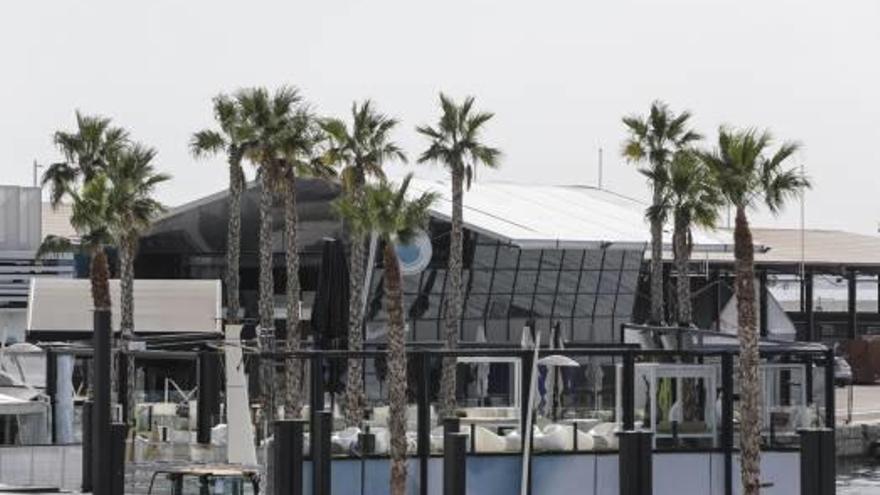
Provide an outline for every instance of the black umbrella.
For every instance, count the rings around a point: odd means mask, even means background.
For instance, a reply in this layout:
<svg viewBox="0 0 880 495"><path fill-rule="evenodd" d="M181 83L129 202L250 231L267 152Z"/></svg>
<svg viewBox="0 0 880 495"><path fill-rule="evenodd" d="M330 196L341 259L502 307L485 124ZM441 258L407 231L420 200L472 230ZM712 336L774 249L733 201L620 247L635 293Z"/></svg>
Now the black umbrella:
<svg viewBox="0 0 880 495"><path fill-rule="evenodd" d="M347 349L349 305L349 279L348 262L343 243L338 240L329 238L324 240L322 248L322 258L317 289L311 315L311 327L316 348L321 349ZM338 360L329 368L330 375L326 381L329 391L338 391L340 368L344 364L344 360Z"/></svg>

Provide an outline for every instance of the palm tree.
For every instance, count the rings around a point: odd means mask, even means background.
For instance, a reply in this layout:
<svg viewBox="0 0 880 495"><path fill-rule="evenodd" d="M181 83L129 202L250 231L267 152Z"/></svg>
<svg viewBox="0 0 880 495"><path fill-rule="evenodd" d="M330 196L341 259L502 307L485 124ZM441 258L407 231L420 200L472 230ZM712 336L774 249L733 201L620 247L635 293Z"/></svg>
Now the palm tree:
<svg viewBox="0 0 880 495"><path fill-rule="evenodd" d="M693 246L692 227L714 228L717 222L719 209L723 206L723 201L708 170L691 150L683 150L676 153L670 163L667 176L653 178L651 182L664 181L663 188L667 191L662 203L665 209L669 210L673 219L673 253L677 273L676 296L677 319L680 326L689 326L693 323L689 274L689 263Z"/></svg>
<svg viewBox="0 0 880 495"><path fill-rule="evenodd" d="M124 129L113 126L111 120L105 117L84 115L76 111L76 131L57 131L53 137L53 142L65 160L51 165L43 173L42 185L50 187L50 201L53 209L66 199L72 202L72 213L71 224L80 236L79 246L89 254L91 288L94 310L111 311L109 284L110 271L104 246L112 242L110 211L105 203L108 186L105 174L108 161L128 144L128 133ZM50 236L43 241L39 254L71 248L71 243L62 238ZM111 390L116 391L116 373L111 373Z"/></svg>
<svg viewBox="0 0 880 495"><path fill-rule="evenodd" d="M119 254L120 262L120 330L123 352L128 351L130 342L134 335L134 297L133 293L134 275L134 263L139 235L149 227L155 217L165 211L164 206L153 198L156 186L170 179L169 175L157 172L152 163L156 150L139 144L134 144L115 154L109 161L106 174L112 185L109 197L110 205L114 213L112 231ZM125 376L127 377L126 402L127 411L125 416L131 425L134 421L134 396L135 370L133 360L128 358L125 363Z"/></svg>
<svg viewBox="0 0 880 495"><path fill-rule="evenodd" d="M430 205L436 198L432 193L424 193L413 201L406 198L412 174L406 176L398 189L382 179L376 186L368 185L364 187L361 200L357 201L347 195L336 202L337 210L360 239L374 231L383 243L383 260L385 272L385 303L389 320L388 335L389 416L391 468L391 495L402 495L406 493L407 466L406 416L407 402L405 332L402 287L402 276L395 248L395 243L408 241L427 222Z"/></svg>
<svg viewBox="0 0 880 495"><path fill-rule="evenodd" d="M280 137L286 132L290 115L295 105L300 99L295 89L283 88L273 97L265 88L252 88L238 91L235 97L242 113L243 124L252 136L253 144L244 155L257 167L261 186L259 216L259 283L258 294L259 320L258 345L262 351L275 351L274 290L272 236L272 208L282 176ZM261 393L265 419L273 419L276 414L274 396L275 368L272 362L264 362L261 367Z"/></svg>
<svg viewBox="0 0 880 495"><path fill-rule="evenodd" d="M215 121L219 123L219 130L207 129L196 132L190 142L190 150L197 159L225 152L229 169L229 210L227 230L226 273L226 291L227 321L234 323L239 322L240 304L240 288L241 210L241 200L246 181L241 163L245 153L251 143L247 127L242 124L240 110L234 99L226 95L219 95L213 99Z"/></svg>
<svg viewBox="0 0 880 495"><path fill-rule="evenodd" d="M755 302L754 245L747 217L748 210L763 204L773 213L778 212L788 199L795 196L810 185L808 179L794 169L784 169L783 165L798 149L798 144L789 142L784 143L768 158L773 139L769 132L751 129L738 131L720 128L717 149L710 152L699 152L698 156L710 171L724 200L736 209L734 234L735 250L735 292L737 304L738 334L740 345L739 378L740 382L741 474L744 495L755 495L759 493L760 479L759 352Z"/></svg>
<svg viewBox="0 0 880 495"><path fill-rule="evenodd" d="M333 176L333 170L324 164L318 149L325 139L315 117L306 109L302 108L292 114L285 137L281 142L282 157L281 182L278 186L283 198L286 274L286 352L291 353L301 350L301 340L299 322L300 294L298 245L297 240L298 218L296 199L296 183L298 177L320 177L324 178ZM301 361L296 359L287 359L285 363L284 396L285 416L292 418L299 417L302 403L301 378Z"/></svg>
<svg viewBox="0 0 880 495"><path fill-rule="evenodd" d="M480 135L486 123L493 117L493 113L473 111L474 97L467 97L460 106L441 92L440 99L442 114L436 126L419 126L416 131L430 139L430 146L419 156L418 163L439 162L450 171L452 186L452 206L449 259L448 263L449 287L446 297L445 316L445 346L448 350L457 346L463 309L462 263L463 255L463 198L465 181L469 188L477 166L481 164L493 168L497 166L501 155L501 150L482 144ZM454 358L444 358L442 370L440 406L441 417L451 415L455 408L456 371Z"/></svg>
<svg viewBox="0 0 880 495"><path fill-rule="evenodd" d="M362 201L363 189L369 176L380 179L386 178L382 167L385 162L396 159L406 163L406 156L398 145L391 140L390 133L398 124L397 120L386 116L376 111L368 99L360 105L354 103L351 110L352 118L351 128L341 119L326 119L320 123L330 142L324 158L327 164L341 166L340 176L344 193L352 203L358 204ZM349 260L350 288L348 338L348 349L352 351L362 351L364 314L363 297L365 274L365 238L349 228ZM365 400L363 389L363 368L361 359L349 359L347 367L345 421L348 426L357 426L362 419Z"/></svg>
<svg viewBox="0 0 880 495"><path fill-rule="evenodd" d="M663 226L666 219L663 214L662 203L665 193L662 183L651 178L668 175L667 169L674 154L702 138L700 134L687 128L691 114L685 111L677 115L670 110L667 104L656 100L651 106L648 118L637 115L624 117L623 122L629 134L622 147L622 156L630 162L639 163L647 162L647 166L639 170L648 177L652 188L652 201L648 216L651 233L651 324L661 324L665 321L664 312L663 283Z"/></svg>

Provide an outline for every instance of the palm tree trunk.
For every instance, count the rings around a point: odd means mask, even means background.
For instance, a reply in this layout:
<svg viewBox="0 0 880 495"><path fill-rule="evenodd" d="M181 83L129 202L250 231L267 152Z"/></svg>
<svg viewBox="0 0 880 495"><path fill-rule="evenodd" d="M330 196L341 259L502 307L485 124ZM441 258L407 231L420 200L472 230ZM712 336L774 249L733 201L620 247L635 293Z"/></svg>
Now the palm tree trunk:
<svg viewBox="0 0 880 495"><path fill-rule="evenodd" d="M286 323L286 351L291 352L300 351L299 315L300 297L299 264L297 237L297 225L298 221L296 201L296 178L292 172L285 186L284 208L285 230L286 268L287 281L286 288L286 298L287 318ZM301 363L300 359L286 358L285 363L285 410L287 418L294 418L299 417L301 404Z"/></svg>
<svg viewBox="0 0 880 495"><path fill-rule="evenodd" d="M651 323L655 325L660 325L665 322L664 309L663 278L663 255L662 248L663 244L662 231L662 222L658 219L652 219L650 223L652 252L651 259ZM658 186L654 184L653 199L653 206L657 207L662 201L662 192Z"/></svg>
<svg viewBox="0 0 880 495"><path fill-rule="evenodd" d="M275 338L274 315L274 288L273 265L272 224L273 187L268 170L262 170L261 175L259 261L259 337L258 341L261 351L273 351ZM264 360L261 366L261 392L264 417L267 421L275 418L274 396L275 370L274 362L270 360Z"/></svg>
<svg viewBox="0 0 880 495"><path fill-rule="evenodd" d="M457 348L462 311L463 298L462 275L463 236L463 171L460 167L452 171L452 212L450 238L450 247L448 267L449 284L446 293L445 322L445 348L450 349ZM452 357L444 357L442 367L440 407L440 419L453 415L456 405L456 359Z"/></svg>
<svg viewBox="0 0 880 495"><path fill-rule="evenodd" d="M241 230L241 198L245 183L245 179L241 165L241 158L240 154L235 153L230 156L229 165L230 178L229 191L229 210L227 240L226 275L226 290L227 322L234 323L239 322L240 300L240 276L239 272L240 260Z"/></svg>
<svg viewBox="0 0 880 495"><path fill-rule="evenodd" d="M365 256L364 239L351 234L350 241L350 257L349 261L350 283L349 317L348 328L348 351L360 351L363 347L363 320L364 316L363 297L365 274ZM365 406L365 400L363 388L363 367L361 358L348 359L346 386L346 403L345 418L346 426L350 427L359 425L363 417L363 410Z"/></svg>
<svg viewBox="0 0 880 495"><path fill-rule="evenodd" d="M689 274L689 261L690 255L688 243L688 225L682 220L676 217L673 238L673 245L676 269L677 273L676 285L677 305L677 318L679 326L690 326L692 322L691 292Z"/></svg>
<svg viewBox="0 0 880 495"><path fill-rule="evenodd" d="M121 351L127 353L130 349L130 343L134 335L134 321L133 317L134 307L133 287L134 281L134 259L136 251L136 233L131 233L121 237L119 245L120 261L120 284L121 312L120 319ZM124 362L125 366L126 388L125 393L126 417L130 426L134 424L134 408L135 373L134 358L130 354Z"/></svg>
<svg viewBox="0 0 880 495"><path fill-rule="evenodd" d="M759 371L759 349L756 322L753 247L753 241L744 208L737 207L734 236L736 277L735 288L738 316L738 335L740 342L739 377L741 394L740 401L740 415L741 433L740 437L741 461L741 475L744 495L755 495L759 494L760 478L760 423L759 398L760 394Z"/></svg>
<svg viewBox="0 0 880 495"><path fill-rule="evenodd" d="M97 246L92 253L90 268L91 293L93 301L93 305L96 310L102 310L111 311L111 302L109 286L109 269L107 257L103 246ZM95 380L94 369L90 361L89 370L89 389L88 396L93 397L93 388ZM111 396L116 387L115 370L113 364L115 361L111 352ZM112 327L111 329L111 343L112 341Z"/></svg>
<svg viewBox="0 0 880 495"><path fill-rule="evenodd" d="M406 432L407 386L407 371L405 347L405 336L401 273L393 244L386 239L384 247L384 262L386 286L385 293L387 310L389 319L388 340L389 411L390 452L391 460L391 495L405 495L407 472L406 458L407 450Z"/></svg>

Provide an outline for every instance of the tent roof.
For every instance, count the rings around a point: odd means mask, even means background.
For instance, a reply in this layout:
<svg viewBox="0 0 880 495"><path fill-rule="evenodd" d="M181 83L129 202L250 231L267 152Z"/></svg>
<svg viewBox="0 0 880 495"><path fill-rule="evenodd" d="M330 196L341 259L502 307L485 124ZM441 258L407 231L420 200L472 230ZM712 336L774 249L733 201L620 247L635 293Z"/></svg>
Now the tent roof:
<svg viewBox="0 0 880 495"><path fill-rule="evenodd" d="M464 224L472 230L505 240L524 249L554 248L611 247L642 247L650 241L649 227L645 219L646 204L609 191L586 186L570 185L542 185L501 182L476 182L464 193ZM440 196L432 209L433 216L450 219L452 206L450 181L413 178L410 188L414 195L424 192L435 192ZM727 232L698 231L694 232L695 250L723 251L732 249L732 236ZM671 239L671 231L663 233L667 244Z"/></svg>
<svg viewBox="0 0 880 495"><path fill-rule="evenodd" d="M135 331L139 333L183 333L220 332L221 304L221 286L219 280L144 280L134 280L134 297L136 301L134 312ZM91 332L93 327L90 281L86 279L33 278L30 289L27 324L27 331L58 332ZM112 329L119 331L120 283L115 279L110 281L112 308Z"/></svg>

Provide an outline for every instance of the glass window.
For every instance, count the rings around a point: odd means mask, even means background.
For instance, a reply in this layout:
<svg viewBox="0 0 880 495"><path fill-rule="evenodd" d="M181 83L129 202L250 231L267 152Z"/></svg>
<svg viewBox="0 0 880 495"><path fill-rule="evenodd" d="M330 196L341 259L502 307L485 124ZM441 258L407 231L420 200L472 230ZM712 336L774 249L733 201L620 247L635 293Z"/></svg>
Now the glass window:
<svg viewBox="0 0 880 495"><path fill-rule="evenodd" d="M560 272L556 271L546 271L542 270L538 276L538 283L536 292L546 294L552 294L556 292L559 275Z"/></svg>
<svg viewBox="0 0 880 495"><path fill-rule="evenodd" d="M585 256L583 264L583 268L586 270L593 269L593 270L598 269L602 266L603 252L602 250L588 250L585 252Z"/></svg>
<svg viewBox="0 0 880 495"><path fill-rule="evenodd" d="M517 262L519 255L519 249L508 245L500 245L498 248L498 258L496 267L500 269L515 269L517 266Z"/></svg>
<svg viewBox="0 0 880 495"><path fill-rule="evenodd" d="M404 293L412 294L417 293L420 289L421 274L416 274L412 275L403 275L402 278L403 284L402 288Z"/></svg>
<svg viewBox="0 0 880 495"><path fill-rule="evenodd" d="M513 292L514 277L516 272L512 270L495 271L494 279L491 292L494 294L509 294Z"/></svg>
<svg viewBox="0 0 880 495"><path fill-rule="evenodd" d="M535 292L535 286L537 279L537 271L533 270L521 270L517 274L515 292L517 294L531 294Z"/></svg>
<svg viewBox="0 0 880 495"><path fill-rule="evenodd" d="M557 294L553 317L558 318L567 318L571 316L575 301L575 296L571 294Z"/></svg>
<svg viewBox="0 0 880 495"><path fill-rule="evenodd" d="M575 308L574 317L581 317L588 316L592 314L596 296L592 294L579 294L577 297L577 303Z"/></svg>
<svg viewBox="0 0 880 495"><path fill-rule="evenodd" d="M472 273L470 291L471 293L480 294L488 294L491 281L492 281L492 272L487 270L474 270Z"/></svg>
<svg viewBox="0 0 880 495"><path fill-rule="evenodd" d="M497 248L497 244L493 243L494 244L478 244L475 249L472 265L473 268L486 268L490 269L494 267L495 259Z"/></svg>
<svg viewBox="0 0 880 495"><path fill-rule="evenodd" d="M498 294L490 296L488 308L486 315L489 318L504 318L509 314L510 295L506 294Z"/></svg>
<svg viewBox="0 0 880 495"><path fill-rule="evenodd" d="M544 250L542 259L541 260L541 270L553 271L561 268L562 264L563 250Z"/></svg>
<svg viewBox="0 0 880 495"><path fill-rule="evenodd" d="M560 293L574 293L578 291L578 280L580 277L580 271L563 271L559 273L559 280L558 285Z"/></svg>
<svg viewBox="0 0 880 495"><path fill-rule="evenodd" d="M522 295L517 294L513 298L508 313L512 317L523 317L523 318L531 316L532 294Z"/></svg>
<svg viewBox="0 0 880 495"><path fill-rule="evenodd" d="M614 303L616 296L615 294L600 294L597 299L595 307L595 315L608 316L613 314L614 307Z"/></svg>
<svg viewBox="0 0 880 495"><path fill-rule="evenodd" d="M473 318L482 319L484 316L488 299L488 296L483 294L470 294L467 299L465 309L465 318Z"/></svg>
<svg viewBox="0 0 880 495"><path fill-rule="evenodd" d="M581 275L580 282L578 292L583 293L596 293L598 289L599 271L583 271Z"/></svg>
<svg viewBox="0 0 880 495"><path fill-rule="evenodd" d="M618 297L615 310L615 315L618 316L631 317L635 300L635 294L631 293L620 293Z"/></svg>
<svg viewBox="0 0 880 495"><path fill-rule="evenodd" d="M520 250L520 256L519 269L538 269L541 257L541 250Z"/></svg>
<svg viewBox="0 0 880 495"><path fill-rule="evenodd" d="M552 316L552 309L554 301L554 294L539 294L535 296L533 312L537 316L549 317Z"/></svg>
<svg viewBox="0 0 880 495"><path fill-rule="evenodd" d="M565 250L564 253L562 266L564 270L581 270L581 265L585 252L584 250Z"/></svg>
<svg viewBox="0 0 880 495"><path fill-rule="evenodd" d="M623 261L623 257L626 251L615 249L609 249L605 251L604 265L603 268L605 270L618 270L621 268Z"/></svg>
<svg viewBox="0 0 880 495"><path fill-rule="evenodd" d="M631 270L640 270L644 256L643 252L639 250L631 250L626 252L623 265L624 269Z"/></svg>
<svg viewBox="0 0 880 495"><path fill-rule="evenodd" d="M617 269L613 271L602 271L601 280L599 289L599 293L604 294L613 294L617 292L619 283L620 273Z"/></svg>
<svg viewBox="0 0 880 495"><path fill-rule="evenodd" d="M623 271L621 275L619 287L619 291L622 293L633 293L637 292L637 289L639 273L638 271Z"/></svg>

